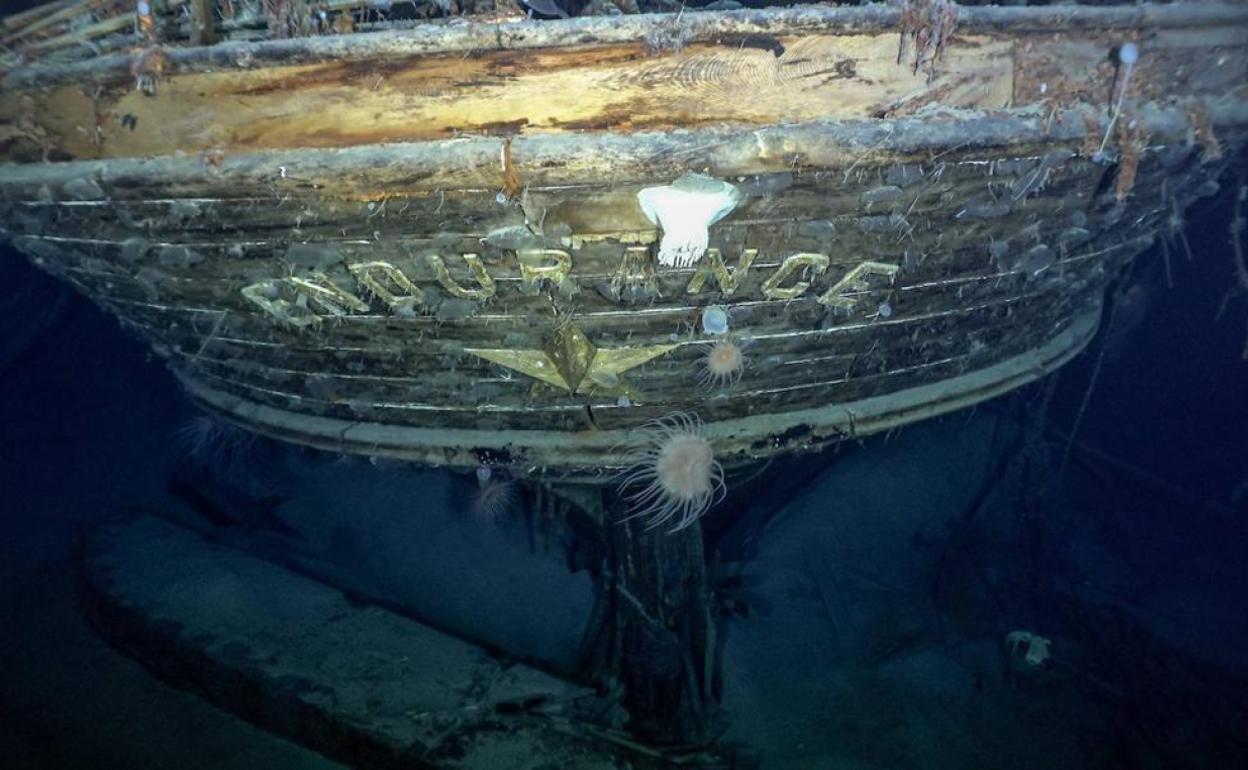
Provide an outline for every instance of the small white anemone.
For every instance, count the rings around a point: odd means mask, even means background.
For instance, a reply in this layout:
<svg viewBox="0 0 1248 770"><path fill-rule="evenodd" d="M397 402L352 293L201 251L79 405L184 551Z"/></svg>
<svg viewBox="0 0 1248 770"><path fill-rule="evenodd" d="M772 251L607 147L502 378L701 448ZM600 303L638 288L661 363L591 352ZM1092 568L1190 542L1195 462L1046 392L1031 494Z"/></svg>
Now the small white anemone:
<svg viewBox="0 0 1248 770"><path fill-rule="evenodd" d="M657 259L664 266L688 267L700 260L708 247L710 226L727 216L744 197L739 190L729 183L704 175L691 173L682 176L669 185L642 189L637 196L642 211L649 221L663 230Z"/></svg>
<svg viewBox="0 0 1248 770"><path fill-rule="evenodd" d="M703 434L701 421L694 415L677 413L651 423L646 427L643 446L633 458L633 463L621 479L621 489L640 488L626 495L630 510L625 520L647 518L646 529L652 529L677 519L669 532L674 532L689 526L725 497L726 491L722 467L714 457L712 445Z"/></svg>
<svg viewBox="0 0 1248 770"><path fill-rule="evenodd" d="M722 335L727 333L729 329L729 321L727 312L723 307L717 306L710 306L704 309L701 317L703 333L713 335Z"/></svg>

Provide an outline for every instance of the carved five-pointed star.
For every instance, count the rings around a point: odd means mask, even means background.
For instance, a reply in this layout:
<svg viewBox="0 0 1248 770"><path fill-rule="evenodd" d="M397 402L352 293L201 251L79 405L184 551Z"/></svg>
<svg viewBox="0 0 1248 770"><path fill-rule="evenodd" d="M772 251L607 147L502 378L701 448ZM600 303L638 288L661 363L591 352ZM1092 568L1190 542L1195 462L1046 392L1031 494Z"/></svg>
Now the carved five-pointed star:
<svg viewBox="0 0 1248 770"><path fill-rule="evenodd" d="M565 390L571 394L586 393L592 390L609 393L629 393L631 389L622 377L623 373L662 355L678 346L674 344L638 347L597 348L574 324L563 324L547 337L541 349L511 349L469 348L467 352Z"/></svg>

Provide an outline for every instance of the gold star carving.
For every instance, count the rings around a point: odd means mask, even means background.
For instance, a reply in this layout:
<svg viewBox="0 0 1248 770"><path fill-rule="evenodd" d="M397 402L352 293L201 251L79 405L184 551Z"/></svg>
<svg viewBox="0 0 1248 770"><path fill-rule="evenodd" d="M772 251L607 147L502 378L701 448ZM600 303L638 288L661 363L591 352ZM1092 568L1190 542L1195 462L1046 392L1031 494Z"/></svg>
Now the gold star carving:
<svg viewBox="0 0 1248 770"><path fill-rule="evenodd" d="M585 393L595 390L611 393L627 394L633 392L622 376L625 372L665 354L678 346L674 344L639 347L598 348L573 324L563 324L545 339L541 349L466 349L472 354L560 388L572 394Z"/></svg>

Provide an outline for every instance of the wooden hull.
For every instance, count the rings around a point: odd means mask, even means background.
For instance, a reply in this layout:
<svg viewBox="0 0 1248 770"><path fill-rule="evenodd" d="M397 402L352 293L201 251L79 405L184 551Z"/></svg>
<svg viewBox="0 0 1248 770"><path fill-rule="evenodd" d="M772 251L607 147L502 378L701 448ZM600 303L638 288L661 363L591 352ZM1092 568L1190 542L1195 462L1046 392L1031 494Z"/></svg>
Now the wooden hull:
<svg viewBox="0 0 1248 770"><path fill-rule="evenodd" d="M1046 374L1078 352L1094 334L1104 291L1174 216L1201 194L1242 140L1248 105L1236 89L1245 80L1246 9L1180 13L1154 9L1083 16L968 8L933 71L897 63L898 16L875 9L689 15L691 20L634 19L611 28L599 20L470 28L450 35L358 36L177 51L153 96L133 93L128 76L103 68L91 111L136 118L87 142L69 125L82 116L81 86L55 67L10 73L0 107L14 129L0 183L10 235L37 263L72 282L148 339L205 406L257 431L322 448L456 466L505 465L516 475L578 481L609 480L644 438L647 424L674 413L697 414L727 467L887 429L984 400ZM665 231L647 218L637 195L693 172L730 184L739 198L693 266L665 266L655 258ZM1150 33L1131 91L1131 113L1098 156L1118 72L1107 63L1114 45ZM738 379L706 384L704 357L721 338L739 345L747 362ZM1191 41L1212 34L1225 50L1217 67ZM705 333L707 308L726 310L728 334ZM21 100L42 108L38 131L20 123ZM682 38L669 49L653 42L659 31ZM33 149L68 163L30 162Z"/></svg>

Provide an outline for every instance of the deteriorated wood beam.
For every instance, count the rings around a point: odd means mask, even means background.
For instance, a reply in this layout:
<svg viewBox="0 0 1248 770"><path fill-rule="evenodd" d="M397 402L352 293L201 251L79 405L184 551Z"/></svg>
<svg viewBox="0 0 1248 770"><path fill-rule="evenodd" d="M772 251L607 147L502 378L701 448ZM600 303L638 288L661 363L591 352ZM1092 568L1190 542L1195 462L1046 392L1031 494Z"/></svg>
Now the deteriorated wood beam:
<svg viewBox="0 0 1248 770"><path fill-rule="evenodd" d="M755 129L729 129L604 135L560 134L515 137L511 143L515 169L527 184L548 186L582 182L588 178L629 180L677 177L695 167L719 177L844 166L887 148L887 156L899 163L956 147L967 150L1011 148L1010 155L1033 148L1079 145L1092 131L1099 136L1108 121L1105 115L1087 121L1084 111L1068 110L1046 128L1043 118L1031 112L1009 111L938 121L925 118L823 122ZM179 189L229 185L240 195L311 192L332 185L340 195L360 194L361 200L385 191L434 192L441 190L500 189L503 181L499 160L505 140L488 136L428 142L375 145L338 149L286 150L224 155L211 164L197 155L41 164L0 164L0 193L12 200L38 200L45 185L55 196L67 182L91 178L109 198L119 199L152 194L154 184L166 195L176 195ZM1167 107L1147 105L1136 114L1155 142L1185 141L1191 127L1191 110L1203 104L1216 128L1236 131L1248 125L1248 104L1230 97Z"/></svg>
<svg viewBox="0 0 1248 770"><path fill-rule="evenodd" d="M213 0L190 0L191 13L190 32L190 45L195 46L204 46L211 45L216 41L215 28L215 13Z"/></svg>
<svg viewBox="0 0 1248 770"><path fill-rule="evenodd" d="M16 33L5 36L1 42L7 46L17 43L33 34L69 21L78 15L85 15L105 4L108 0L81 0L61 7L57 10L23 25Z"/></svg>
<svg viewBox="0 0 1248 770"><path fill-rule="evenodd" d="M938 109L988 112L1035 103L1046 111L1081 104L1105 112L1116 75L1109 53L1124 36L1085 33L983 34L960 27L933 68L897 64L898 31L848 32L834 26L819 33L800 33L797 26L776 24L770 34L731 32L685 41L686 30L659 30L661 40L678 40L678 50L653 50L653 35L612 42L588 36L573 45L528 49L497 37L479 49L457 53L451 40L438 52L359 55L375 42L374 36L332 36L342 57L253 64L263 46L225 44L196 50L233 53L233 61L212 62L212 72L178 64L178 50L129 54L121 71L102 66L82 79L41 88L0 88L0 159L22 161L112 158L189 153L230 154L287 148L326 148L424 141L463 136L590 132L627 132L789 124L816 120L893 119ZM1129 103L1233 93L1248 77L1248 25L1151 30L1146 52L1132 77ZM472 36L474 28L439 28L439 36ZM492 25L494 33L511 35L519 25Z"/></svg>
<svg viewBox="0 0 1248 770"><path fill-rule="evenodd" d="M81 0L56 0L55 2L47 3L10 15L0 19L0 33L3 33L6 39L13 33L17 32L38 20L60 11L69 6L77 4Z"/></svg>
<svg viewBox="0 0 1248 770"><path fill-rule="evenodd" d="M427 25L408 30L251 42L224 43L204 48L171 49L169 63L181 72L252 68L269 64L360 60L375 57L406 57L439 53L456 53L632 43L648 38L679 40L684 44L707 43L733 36L746 45L763 43L776 35L898 33L902 9L893 6L871 5L854 7L824 7L579 18L556 21L526 21L492 24L471 23L460 26ZM958 18L957 34L1007 33L1013 35L1075 31L1107 31L1152 28L1173 29L1248 25L1248 6L1231 4L1143 5L1133 6L961 7ZM8 73L3 84L10 88L43 87L71 81L113 76L128 71L132 60L126 55L110 55L73 63L33 65Z"/></svg>
<svg viewBox="0 0 1248 770"><path fill-rule="evenodd" d="M470 56L443 54L363 61L331 61L226 72L178 74L165 63L150 73L150 87L136 88L132 70L96 88L68 84L37 93L0 92L0 123L21 124L25 111L42 130L55 156L77 158L164 155L221 148L225 153L285 147L333 147L437 139L466 134L511 135L520 132L628 131L730 124L766 125L818 119L868 117L898 108L913 112L934 101L951 108L995 109L1007 106L1013 94L1014 60L1010 43L967 36L947 48L944 71L929 82L928 73L897 65L895 34L777 37L750 47L731 40L686 45L677 55L651 56L645 42L524 52L496 51Z"/></svg>
<svg viewBox="0 0 1248 770"><path fill-rule="evenodd" d="M132 27L134 23L133 17L129 15L118 15L57 36L35 41L27 46L25 52L32 54L36 54L80 44Z"/></svg>

